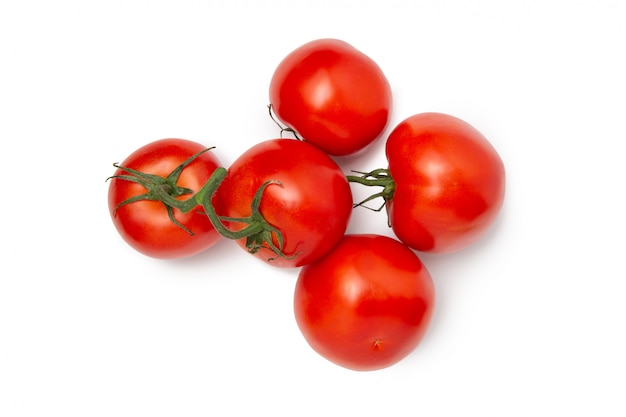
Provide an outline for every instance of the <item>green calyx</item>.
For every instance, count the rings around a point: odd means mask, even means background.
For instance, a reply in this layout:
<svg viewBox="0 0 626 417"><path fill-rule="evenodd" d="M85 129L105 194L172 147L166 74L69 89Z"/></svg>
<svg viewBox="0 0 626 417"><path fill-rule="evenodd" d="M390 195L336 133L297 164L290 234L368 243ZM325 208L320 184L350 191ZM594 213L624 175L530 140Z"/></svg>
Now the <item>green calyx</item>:
<svg viewBox="0 0 626 417"><path fill-rule="evenodd" d="M186 160L178 166L169 174L165 177L152 174L145 173L114 163L113 166L126 173L112 176L106 179L120 179L136 183L141 185L146 189L145 193L134 196L121 202L115 209L116 212L120 207L139 201L159 201L163 203L166 208L170 220L188 233L193 236L195 234L175 219L174 214L174 207L186 213L196 205L194 204L188 210L184 202L176 198L185 195L193 194L193 190L179 186L177 183L180 176L185 167L202 154L213 148L207 148L197 153Z"/></svg>
<svg viewBox="0 0 626 417"><path fill-rule="evenodd" d="M166 208L169 218L172 222L193 236L193 232L176 220L174 210L186 213L200 205L218 233L226 238L236 240L245 238L247 250L251 253L255 253L264 247L270 250L278 257L292 259L296 254L289 256L283 253L284 240L281 232L265 220L259 209L264 191L270 185L274 184L282 186L280 182L271 180L263 183L255 193L251 206L252 213L249 217L239 218L222 217L217 214L212 203L213 196L227 175L227 170L222 167L218 167L199 191L194 194L193 190L180 186L176 183L185 167L202 154L214 148L207 148L197 153L186 160L165 177L145 173L117 164L112 165L125 173L112 176L106 179L119 179L133 182L141 185L146 189L145 193L137 195L121 202L115 209L116 210L125 205L144 200L162 202ZM247 224L242 230L232 231L225 226L222 221ZM176 198L185 195L191 195L186 199Z"/></svg>
<svg viewBox="0 0 626 417"><path fill-rule="evenodd" d="M382 187L382 191L371 195L360 202L353 205L353 207L364 207L376 211L381 211L385 206L388 201L392 199L394 194L396 185L388 169L377 169L369 172L351 171L362 175L356 176L347 176L348 182L358 183L367 186L375 186ZM380 197L383 198L383 202L381 206L377 208L370 208L364 204Z"/></svg>
<svg viewBox="0 0 626 417"><path fill-rule="evenodd" d="M251 205L251 216L239 218L220 216L216 213L211 200L215 192L227 174L227 170L221 167L216 169L206 184L194 195L193 199L204 208L205 212L218 232L223 236L233 240L246 239L246 249L253 254L264 248L271 250L278 258L293 259L298 253L288 256L283 252L284 240L281 232L267 221L260 212L260 206L263 194L266 188L272 184L282 186L280 182L272 180L264 182L255 193ZM247 224L244 228L238 231L233 231L224 226L223 221ZM274 236L278 243L274 245ZM277 258L269 258L270 261Z"/></svg>

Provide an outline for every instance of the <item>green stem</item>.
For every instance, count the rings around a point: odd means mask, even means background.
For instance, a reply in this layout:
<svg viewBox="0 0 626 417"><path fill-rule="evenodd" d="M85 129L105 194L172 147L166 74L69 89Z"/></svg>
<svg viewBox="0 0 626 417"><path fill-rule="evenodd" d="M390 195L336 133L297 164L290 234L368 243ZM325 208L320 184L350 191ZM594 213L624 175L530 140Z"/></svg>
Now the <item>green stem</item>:
<svg viewBox="0 0 626 417"><path fill-rule="evenodd" d="M281 124L274 115L273 108L271 104L270 105L269 103L268 108L269 115L272 120L280 129L280 137L282 138L284 132L288 132L292 134L297 140L302 140L298 134L293 128L286 126L281 125Z"/></svg>
<svg viewBox="0 0 626 417"><path fill-rule="evenodd" d="M234 240L247 239L247 247L250 252L255 253L262 248L266 248L275 253L277 257L290 259L297 255L288 256L283 253L284 239L282 233L276 228L268 223L260 212L261 199L266 188L270 185L274 184L282 186L278 181L268 181L261 185L255 194L251 206L252 216L241 218L224 218L224 220L233 223L245 223L245 227L237 231L233 231L227 228L213 206L212 201L213 196L229 172L224 167L218 167L198 192L194 194L192 190L177 185L178 180L184 168L196 158L212 148L207 148L190 157L177 167L166 177L145 173L117 164L113 165L125 173L112 176L107 179L117 179L133 182L141 185L147 189L145 193L130 198L120 203L116 208L142 200L158 201L164 204L171 221L191 235L194 233L176 220L174 216L174 208L186 214L200 205L218 233L226 238ZM192 194L189 198L182 200L176 197Z"/></svg>
<svg viewBox="0 0 626 417"><path fill-rule="evenodd" d="M197 193L190 200L194 201L193 207L199 203L204 209L205 213L209 218L215 229L223 236L229 239L236 240L248 237L250 235L258 233L263 230L263 226L251 223L250 218L233 218L228 220L235 222L247 223L249 226L236 232L232 231L225 227L215 210L211 201L214 194L221 183L227 175L227 170L222 167L218 167L214 172L209 179ZM266 187L262 187L261 192Z"/></svg>

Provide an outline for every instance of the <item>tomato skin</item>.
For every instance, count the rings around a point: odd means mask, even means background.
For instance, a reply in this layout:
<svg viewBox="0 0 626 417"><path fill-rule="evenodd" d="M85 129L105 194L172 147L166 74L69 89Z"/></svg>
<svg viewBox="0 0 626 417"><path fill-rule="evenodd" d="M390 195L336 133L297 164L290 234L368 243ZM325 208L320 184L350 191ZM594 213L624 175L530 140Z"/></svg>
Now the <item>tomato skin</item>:
<svg viewBox="0 0 626 417"><path fill-rule="evenodd" d="M207 249L216 243L221 238L200 206L185 214L174 208L174 216L179 222L193 232L193 236L172 222L163 203L156 201L138 201L116 208L122 202L129 198L147 192L143 186L123 179L111 178L108 195L108 205L114 225L121 236L131 247L148 256L161 259L171 259L191 256ZM146 173L165 177L184 161L207 147L195 142L176 138L168 138L155 141L137 149L119 165ZM183 169L177 184L195 191L199 190L209 178L215 169L220 166L220 162L213 152L209 151L204 153ZM114 175L122 175L124 171L117 169ZM181 199L190 198L182 195Z"/></svg>
<svg viewBox="0 0 626 417"><path fill-rule="evenodd" d="M415 250L434 253L450 253L465 248L479 239L491 226L500 212L505 193L505 171L503 163L496 150L482 134L466 122L453 116L440 113L423 113L409 117L396 126L389 136L386 145L386 153L389 164L389 170L396 186L392 199L386 202L390 223L395 234L401 241Z"/></svg>
<svg viewBox="0 0 626 417"><path fill-rule="evenodd" d="M264 191L260 206L260 212L268 223L276 228L282 233L284 241L283 253L293 259L278 257L267 248L262 248L253 255L276 267L297 267L309 263L325 254L339 241L345 232L352 212L352 196L350 187L341 169L331 157L311 144L293 139L271 139L255 145L238 157L229 168L227 176L218 189L214 198L217 215L240 218L250 216L253 196L263 183L270 180L279 182L283 185L271 184ZM229 221L228 226L231 230L239 230L246 225ZM246 239L238 239L237 243L246 250Z"/></svg>
<svg viewBox="0 0 626 417"><path fill-rule="evenodd" d="M319 260L302 268L299 274L294 293L294 311L297 324L305 339L314 350L329 361L352 370L367 371L385 368L397 363L413 351L424 337L434 312L435 292L431 276L416 254L403 244L389 237L377 235L346 235L332 251Z"/></svg>
<svg viewBox="0 0 626 417"><path fill-rule="evenodd" d="M387 124L390 116L392 101L391 87L380 67L370 58L346 42L335 39L319 39L305 44L288 54L278 65L271 79L269 93L270 103L275 114L279 119L297 132L303 139L316 145L329 154L336 156L344 156L353 154L365 148L380 136Z"/></svg>

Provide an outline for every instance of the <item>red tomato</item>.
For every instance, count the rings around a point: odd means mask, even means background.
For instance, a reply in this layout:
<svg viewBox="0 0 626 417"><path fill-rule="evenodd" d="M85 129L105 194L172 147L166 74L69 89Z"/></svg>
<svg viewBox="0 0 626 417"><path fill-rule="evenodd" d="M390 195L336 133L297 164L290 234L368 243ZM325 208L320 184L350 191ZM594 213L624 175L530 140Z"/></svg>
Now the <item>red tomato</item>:
<svg viewBox="0 0 626 417"><path fill-rule="evenodd" d="M347 235L332 251L319 260L302 268L295 287L294 308L296 321L305 339L315 351L330 361L346 368L360 371L381 369L395 364L413 351L422 339L430 323L434 308L435 296L434 286L429 272L414 252L393 238L375 235Z"/></svg>
<svg viewBox="0 0 626 417"><path fill-rule="evenodd" d="M251 217L253 196L265 181L278 181L282 184L271 184L264 190L259 208L264 220L281 232L283 239L283 253L288 257L279 257L265 245L261 247L249 246L250 239L238 239L239 245L272 265L283 267L298 267L313 261L325 254L340 240L346 230L352 209L352 199L351 190L346 178L339 166L325 153L309 143L291 139L273 139L255 145L240 156L229 168L228 174L217 190L214 200L217 215L233 218ZM231 230L240 230L246 225L240 222L226 222ZM273 234L272 243L278 246L279 242Z"/></svg>
<svg viewBox="0 0 626 417"><path fill-rule="evenodd" d="M448 253L462 249L479 239L494 222L502 206L505 192L505 171L503 163L496 150L482 134L469 124L455 117L439 113L425 113L412 116L401 122L391 133L386 144L386 153L389 164L389 172L395 184L393 195L386 203L390 224L396 236L405 244L419 251L438 253Z"/></svg>
<svg viewBox="0 0 626 417"><path fill-rule="evenodd" d="M392 100L391 89L389 83L379 66L370 58L346 42L334 39L321 39L304 44L286 56L279 64L274 73L270 83L269 95L271 107L277 117L305 140L314 144L329 154L337 156L343 156L355 153L364 148L380 136L387 124L390 115Z"/></svg>
<svg viewBox="0 0 626 417"><path fill-rule="evenodd" d="M146 186L117 176L129 175L128 171L118 168L110 181L108 203L113 223L124 240L131 246L143 254L157 258L178 258L192 255L201 252L216 243L220 237L203 211L201 205L185 214L172 208L173 215L178 225L170 219L166 205L160 201L141 200L119 205L128 199L148 193ZM129 156L120 166L147 174L152 174L159 177L161 182L187 159L206 148L198 143L181 139L162 139L143 146ZM211 151L203 153L182 169L178 179L158 186L168 190L169 194L179 199L188 199L192 193L177 195L184 187L193 192L198 191L209 178L215 169L220 166L220 162Z"/></svg>

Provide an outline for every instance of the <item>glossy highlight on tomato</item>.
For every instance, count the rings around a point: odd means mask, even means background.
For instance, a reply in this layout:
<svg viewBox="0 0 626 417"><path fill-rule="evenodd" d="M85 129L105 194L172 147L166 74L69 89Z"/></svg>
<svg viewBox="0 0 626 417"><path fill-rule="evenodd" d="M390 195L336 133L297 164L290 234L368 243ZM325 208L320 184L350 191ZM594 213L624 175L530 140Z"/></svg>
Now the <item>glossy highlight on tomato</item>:
<svg viewBox="0 0 626 417"><path fill-rule="evenodd" d="M319 260L303 267L299 274L294 293L294 313L297 324L308 344L323 357L336 364L352 370L369 371L388 367L398 362L414 351L426 333L434 311L435 301L435 291L431 276L417 255L407 247L394 239L379 235L346 235L332 251Z"/></svg>
<svg viewBox="0 0 626 417"><path fill-rule="evenodd" d="M120 235L131 247L148 256L163 259L170 259L191 256L207 249L215 244L221 238L200 205L185 214L174 208L172 213L178 225L170 218L166 205L160 201L141 200L122 205L121 203L145 194L148 190L143 185L119 177L129 173L119 167L109 181L108 204L112 221ZM169 138L152 142L136 150L123 161L120 166L160 177L164 179L187 159L206 149L203 145L189 140L174 138ZM208 180L216 168L220 166L220 162L213 152L209 151L203 153L182 169L176 183L178 187L188 189L190 193L177 196L179 200L188 199L192 192L197 192ZM170 191L175 187L164 185Z"/></svg>
<svg viewBox="0 0 626 417"><path fill-rule="evenodd" d="M330 155L343 156L354 154L365 148L381 135L389 120L392 104L392 95L389 82L380 68L372 59L346 42L335 39L318 39L300 46L285 57L278 65L271 79L269 91L270 105L276 116L303 139L319 147Z"/></svg>
<svg viewBox="0 0 626 417"><path fill-rule="evenodd" d="M268 181L274 181L263 190L259 211L265 220L282 234L282 251L285 256L277 256L275 252L268 249L266 242L252 242L248 239L238 239L236 243L260 259L278 267L298 267L314 261L333 248L345 233L352 211L352 196L350 187L342 170L332 158L318 148L309 143L292 139L272 139L258 143L239 156L228 169L228 174L217 190L214 199L216 213L220 216L231 218L250 218L253 198L261 186ZM246 227L245 223L225 221L231 230L240 230ZM281 246L275 234L271 241L276 246Z"/></svg>

